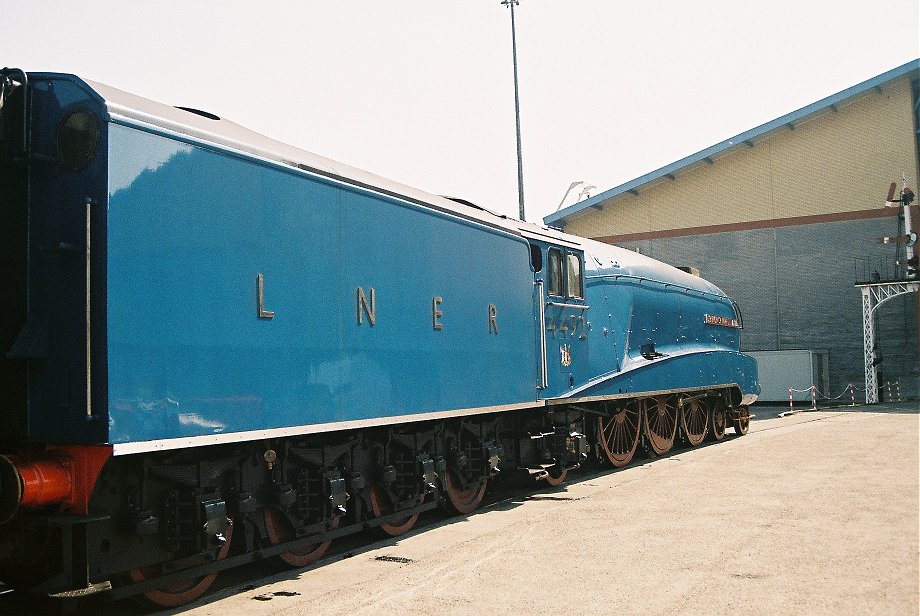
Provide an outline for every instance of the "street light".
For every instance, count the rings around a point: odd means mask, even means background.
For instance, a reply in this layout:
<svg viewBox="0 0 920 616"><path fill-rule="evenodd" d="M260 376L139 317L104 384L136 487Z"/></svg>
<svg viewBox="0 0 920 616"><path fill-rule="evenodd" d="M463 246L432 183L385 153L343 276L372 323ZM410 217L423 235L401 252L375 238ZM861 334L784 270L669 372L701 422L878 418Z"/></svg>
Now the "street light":
<svg viewBox="0 0 920 616"><path fill-rule="evenodd" d="M596 186L588 184L584 181L573 181L565 192L559 205L555 211L558 212L563 206L566 199L574 188L580 185L583 186L581 191L576 198L576 203L582 200L582 198L590 198L590 191L596 188Z"/></svg>
<svg viewBox="0 0 920 616"><path fill-rule="evenodd" d="M520 115L516 45L515 19L514 14L514 7L519 4L519 0L502 0L501 4L510 8L511 14L512 36L512 50L514 74L514 87L516 126L517 148L518 182L519 203L519 219L525 221L523 178Z"/></svg>
<svg viewBox="0 0 920 616"><path fill-rule="evenodd" d="M583 181L573 181L565 192L561 200L559 205L555 211L559 211L562 207L566 199L572 190L578 186L586 183Z"/></svg>

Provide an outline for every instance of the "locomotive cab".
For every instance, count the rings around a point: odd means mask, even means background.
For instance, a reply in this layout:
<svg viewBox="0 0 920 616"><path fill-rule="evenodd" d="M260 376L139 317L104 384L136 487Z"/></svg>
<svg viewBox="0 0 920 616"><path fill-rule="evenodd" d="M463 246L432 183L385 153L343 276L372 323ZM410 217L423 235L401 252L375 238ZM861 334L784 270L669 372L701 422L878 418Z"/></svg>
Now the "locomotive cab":
<svg viewBox="0 0 920 616"><path fill-rule="evenodd" d="M579 245L573 242L545 242L530 238L534 273L537 329L538 369L538 393L541 398L554 398L563 396L588 376L588 335L590 327L588 312L590 308L585 299L584 254Z"/></svg>

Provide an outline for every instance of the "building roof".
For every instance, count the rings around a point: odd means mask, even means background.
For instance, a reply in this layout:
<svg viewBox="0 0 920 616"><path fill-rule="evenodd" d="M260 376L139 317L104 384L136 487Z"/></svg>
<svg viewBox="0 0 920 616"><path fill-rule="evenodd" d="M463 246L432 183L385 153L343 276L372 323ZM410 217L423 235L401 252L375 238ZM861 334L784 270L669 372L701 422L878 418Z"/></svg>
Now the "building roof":
<svg viewBox="0 0 920 616"><path fill-rule="evenodd" d="M730 149L753 146L754 140L783 129L793 128L798 123L826 109L836 110L836 106L845 101L872 89L879 89L889 82L915 72L920 72L920 59L916 59L785 115L735 136L646 174L544 217L545 224L559 228L563 227L568 217L592 207L601 209L604 203L625 193L638 194L638 189L654 181L664 178L672 179L678 171L702 161L712 163L713 157Z"/></svg>

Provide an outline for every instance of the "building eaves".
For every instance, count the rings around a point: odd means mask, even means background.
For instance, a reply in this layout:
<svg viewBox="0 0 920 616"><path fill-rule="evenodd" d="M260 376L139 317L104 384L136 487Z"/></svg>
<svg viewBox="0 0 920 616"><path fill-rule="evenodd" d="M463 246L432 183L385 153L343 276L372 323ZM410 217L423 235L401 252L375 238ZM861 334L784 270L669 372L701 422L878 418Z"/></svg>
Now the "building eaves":
<svg viewBox="0 0 920 616"><path fill-rule="evenodd" d="M701 161L712 164L714 156L736 147L753 147L754 140L784 128L788 130L809 117L827 109L835 111L842 102L870 90L880 88L887 83L911 73L920 71L920 59L916 59L809 105L716 144L698 152L580 202L574 204L544 217L544 222L547 226L562 227L568 217L592 207L598 209L602 208L604 202L625 193L638 194L639 188L653 181L663 178L674 179L676 172Z"/></svg>

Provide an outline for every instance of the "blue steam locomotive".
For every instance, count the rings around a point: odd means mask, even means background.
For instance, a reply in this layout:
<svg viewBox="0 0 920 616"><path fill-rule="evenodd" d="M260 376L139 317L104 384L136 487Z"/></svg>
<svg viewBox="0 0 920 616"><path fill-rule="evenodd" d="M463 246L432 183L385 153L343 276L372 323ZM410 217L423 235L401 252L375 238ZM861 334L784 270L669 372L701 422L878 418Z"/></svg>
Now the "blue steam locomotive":
<svg viewBox="0 0 920 616"><path fill-rule="evenodd" d="M432 195L266 138L204 111L170 107L71 75L4 69L0 75L0 180L3 195L0 245L0 581L59 598L105 591L116 597L136 595L158 606L180 605L201 596L222 569L267 556L294 567L315 562L336 537L372 528L395 536L410 529L421 512L439 506L464 515L476 509L492 477L520 473L555 485L586 460L626 466L638 451L661 456L677 442L697 446L706 438L723 439L728 423L744 435L758 390L756 363L738 352L741 319L737 306L710 282L632 252L501 216L464 201Z"/></svg>

